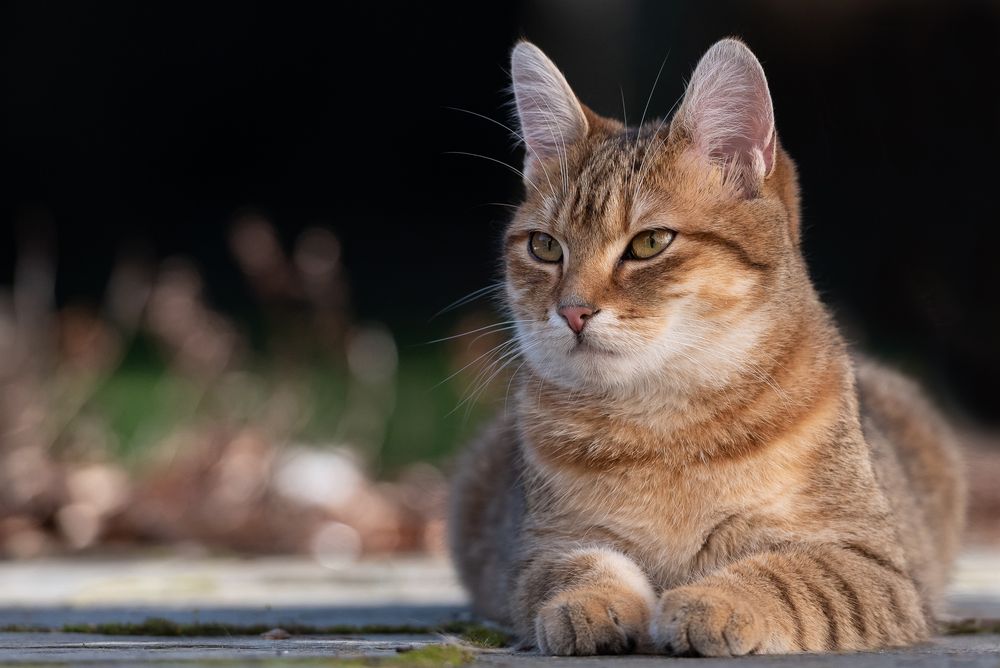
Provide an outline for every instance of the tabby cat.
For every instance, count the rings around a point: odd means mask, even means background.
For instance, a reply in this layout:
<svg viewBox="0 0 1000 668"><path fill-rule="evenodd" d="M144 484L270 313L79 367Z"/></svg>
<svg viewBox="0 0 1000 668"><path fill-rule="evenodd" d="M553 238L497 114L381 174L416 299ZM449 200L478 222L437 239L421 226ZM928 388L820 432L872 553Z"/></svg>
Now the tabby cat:
<svg viewBox="0 0 1000 668"><path fill-rule="evenodd" d="M709 656L866 649L914 643L928 637L963 525L964 491L957 452L947 426L909 380L852 354L811 284L800 246L801 231L796 167L777 139L769 88L759 61L741 41L724 38L701 58L674 117L633 127L597 115L579 102L557 67L532 43L519 42L512 52L513 88L525 155L525 196L504 236L505 298L525 365L515 377L508 407L460 459L453 489L449 532L455 563L479 613L513 627L523 642L546 654L579 655L636 651Z"/></svg>

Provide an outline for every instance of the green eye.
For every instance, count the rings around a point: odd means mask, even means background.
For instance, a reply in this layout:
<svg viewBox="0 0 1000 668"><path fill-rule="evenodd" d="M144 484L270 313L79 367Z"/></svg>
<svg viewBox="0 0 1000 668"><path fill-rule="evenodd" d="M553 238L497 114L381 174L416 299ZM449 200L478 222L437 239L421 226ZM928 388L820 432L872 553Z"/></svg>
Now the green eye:
<svg viewBox="0 0 1000 668"><path fill-rule="evenodd" d="M543 232L531 232L529 239L529 250L534 257L545 262L560 262L563 256L563 252L560 244L551 236Z"/></svg>
<svg viewBox="0 0 1000 668"><path fill-rule="evenodd" d="M657 255L665 249L672 242L676 235L674 231L667 229L655 229L641 232L632 239L626 254L626 259L648 259Z"/></svg>

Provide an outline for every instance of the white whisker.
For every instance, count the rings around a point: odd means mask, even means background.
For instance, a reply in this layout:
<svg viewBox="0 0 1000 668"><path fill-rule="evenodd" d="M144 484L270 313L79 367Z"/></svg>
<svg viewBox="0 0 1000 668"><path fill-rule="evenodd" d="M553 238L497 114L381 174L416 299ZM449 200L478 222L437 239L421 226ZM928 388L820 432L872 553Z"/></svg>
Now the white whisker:
<svg viewBox="0 0 1000 668"><path fill-rule="evenodd" d="M477 362L500 349L513 344L517 344L515 340L511 339L496 346L473 360L444 379L435 384L431 389L434 389L449 381Z"/></svg>
<svg viewBox="0 0 1000 668"><path fill-rule="evenodd" d="M447 414L450 415L456 411L463 405L467 405L471 407L488 387L495 378L524 352L540 344L542 342L535 342L523 350L516 347L503 353L500 357L489 364L485 370L480 372L467 389L465 397Z"/></svg>
<svg viewBox="0 0 1000 668"><path fill-rule="evenodd" d="M448 109L473 115L474 116L491 122L505 129L516 137L519 141L525 145L526 149L532 153L541 166L547 181L551 190L555 190L550 178L548 171L535 150L527 143L522 135L511 128L507 125L488 116L469 110L461 108L448 106Z"/></svg>
<svg viewBox="0 0 1000 668"><path fill-rule="evenodd" d="M532 187L544 200L544 195L538 187L525 176L524 172L501 160L487 156L475 153L462 151L445 151L444 154L449 155L459 155L480 158L503 166L520 176L524 182Z"/></svg>
<svg viewBox="0 0 1000 668"><path fill-rule="evenodd" d="M492 331L486 331L485 336L495 332L515 328L519 323L526 322L534 322L532 321L501 321L464 332L432 340L425 342L420 345L428 345L452 340L487 330ZM473 341L482 337L482 334Z"/></svg>
<svg viewBox="0 0 1000 668"><path fill-rule="evenodd" d="M498 281L478 289L457 300L446 306L431 317L432 320L443 314L488 294L502 289L504 285L503 281Z"/></svg>

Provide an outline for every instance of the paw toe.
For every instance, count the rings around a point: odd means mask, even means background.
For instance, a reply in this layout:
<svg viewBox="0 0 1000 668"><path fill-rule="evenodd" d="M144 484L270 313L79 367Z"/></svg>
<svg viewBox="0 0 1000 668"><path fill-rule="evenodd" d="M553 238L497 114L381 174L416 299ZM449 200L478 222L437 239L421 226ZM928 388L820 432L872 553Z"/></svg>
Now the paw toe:
<svg viewBox="0 0 1000 668"><path fill-rule="evenodd" d="M536 619L536 637L540 651L544 654L564 656L575 655L616 654L627 652L635 647L636 641L627 630L615 608L603 599L568 598L555 601L543 607Z"/></svg>
<svg viewBox="0 0 1000 668"><path fill-rule="evenodd" d="M744 655L752 652L759 647L762 636L762 625L755 615L744 602L722 593L710 591L675 591L664 594L650 629L657 650L665 654L722 657Z"/></svg>

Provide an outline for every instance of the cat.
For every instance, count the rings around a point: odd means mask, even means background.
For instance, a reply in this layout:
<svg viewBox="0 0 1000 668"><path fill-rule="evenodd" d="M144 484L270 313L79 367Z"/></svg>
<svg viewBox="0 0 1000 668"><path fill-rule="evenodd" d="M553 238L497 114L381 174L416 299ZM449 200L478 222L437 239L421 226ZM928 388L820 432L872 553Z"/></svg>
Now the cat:
<svg viewBox="0 0 1000 668"><path fill-rule="evenodd" d="M582 105L557 67L532 43L519 42L511 54L513 89L524 152L525 196L503 237L505 299L524 366L514 377L509 406L459 458L451 495L449 537L455 565L478 613L512 627L523 645L556 655L644 652L708 656L872 649L926 640L964 525L964 489L960 459L949 427L910 380L850 352L810 281L800 246L801 229L796 168L778 140L769 88L761 65L744 42L730 38L719 41L700 59L674 117L629 128Z"/></svg>

